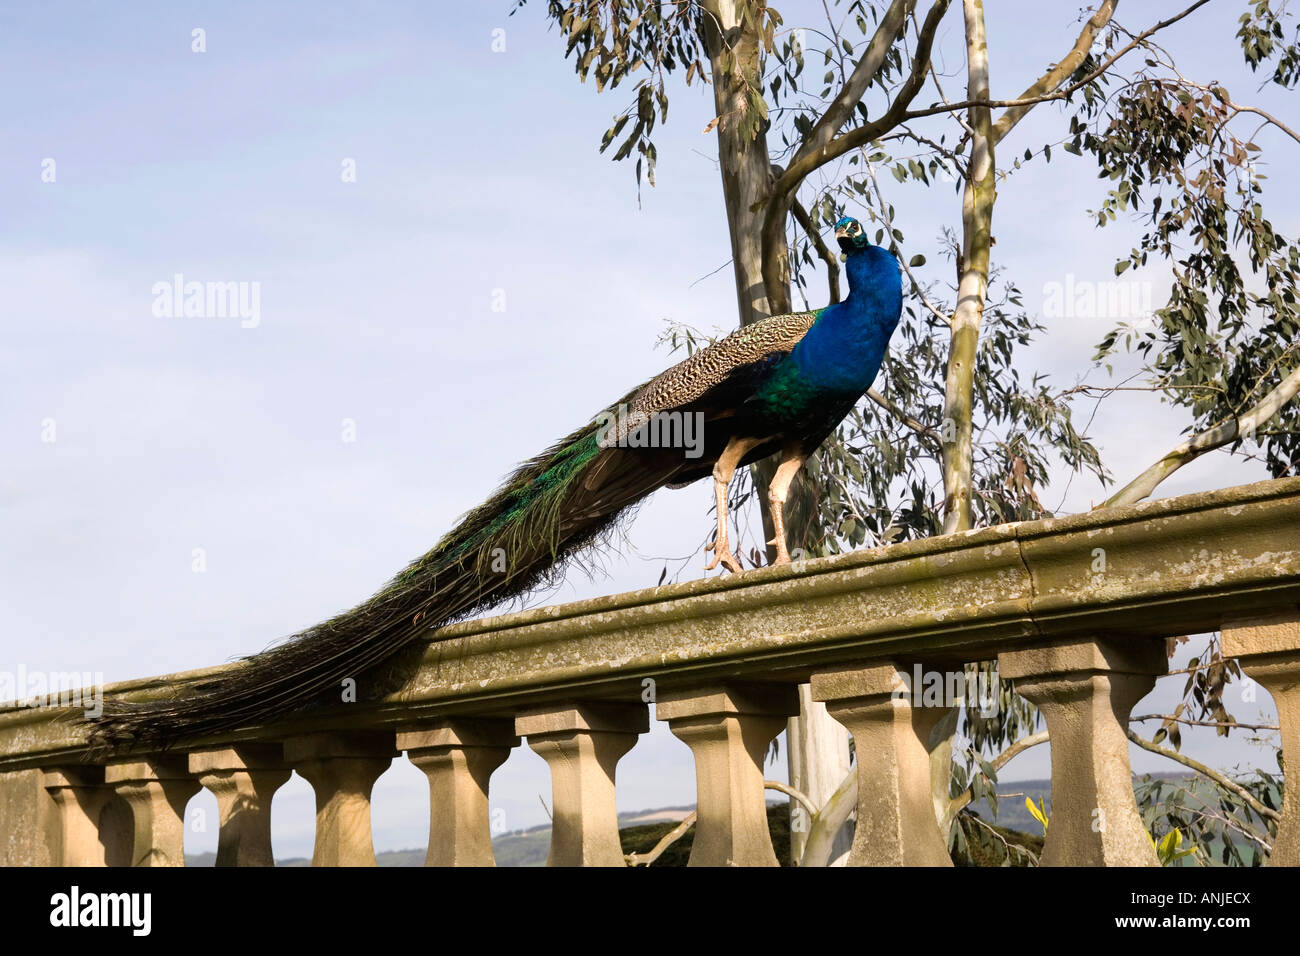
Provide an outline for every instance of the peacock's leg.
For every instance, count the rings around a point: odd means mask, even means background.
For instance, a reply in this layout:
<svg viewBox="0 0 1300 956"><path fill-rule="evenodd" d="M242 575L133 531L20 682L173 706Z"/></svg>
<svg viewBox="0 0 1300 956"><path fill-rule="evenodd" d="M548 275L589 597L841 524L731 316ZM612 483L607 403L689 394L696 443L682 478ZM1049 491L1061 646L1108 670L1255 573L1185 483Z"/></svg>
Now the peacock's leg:
<svg viewBox="0 0 1300 956"><path fill-rule="evenodd" d="M791 563L786 536L783 511L789 489L794 477L807 458L800 443L786 444L782 451L782 457L770 483L768 496L774 531L774 539L767 543L776 545L777 555L772 565L783 565Z"/></svg>
<svg viewBox="0 0 1300 956"><path fill-rule="evenodd" d="M737 574L742 569L738 561L731 553L728 541L728 523L727 494L730 482L739 463L749 451L761 443L761 439L732 437L715 464L713 471L717 520L717 527L714 542L705 549L714 552L714 558L705 566L705 570L712 570L720 565Z"/></svg>

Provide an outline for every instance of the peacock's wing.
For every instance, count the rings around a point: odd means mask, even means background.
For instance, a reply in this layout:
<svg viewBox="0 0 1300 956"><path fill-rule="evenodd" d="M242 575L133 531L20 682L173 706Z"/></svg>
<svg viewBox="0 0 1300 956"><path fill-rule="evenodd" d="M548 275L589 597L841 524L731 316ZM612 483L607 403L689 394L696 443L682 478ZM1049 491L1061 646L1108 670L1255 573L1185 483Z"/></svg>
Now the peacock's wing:
<svg viewBox="0 0 1300 956"><path fill-rule="evenodd" d="M604 509L662 486L681 487L709 474L731 435L725 425L766 378L769 368L793 349L821 312L811 311L770 317L742 328L676 364L629 394L615 407L621 409L617 422L605 440L606 446L585 475L583 485L599 501L598 508ZM629 433L649 422L652 417L669 413L698 416L704 427L700 445L687 454L685 449L630 448L624 443ZM776 450L764 444L746 457L754 461Z"/></svg>
<svg viewBox="0 0 1300 956"><path fill-rule="evenodd" d="M656 413L673 410L733 410L747 395L745 390L753 386L775 359L790 352L809 330L821 310L769 317L741 328L668 369L633 392L627 400L630 428Z"/></svg>

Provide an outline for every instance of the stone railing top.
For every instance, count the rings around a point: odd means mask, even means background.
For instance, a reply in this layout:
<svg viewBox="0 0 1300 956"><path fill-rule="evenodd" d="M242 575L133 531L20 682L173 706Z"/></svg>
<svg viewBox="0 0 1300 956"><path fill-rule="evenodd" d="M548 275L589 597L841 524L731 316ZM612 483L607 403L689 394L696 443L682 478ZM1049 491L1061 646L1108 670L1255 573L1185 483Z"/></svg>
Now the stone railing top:
<svg viewBox="0 0 1300 956"><path fill-rule="evenodd" d="M720 680L803 681L815 669L885 660L967 661L988 659L1009 648L1083 635L1151 639L1217 629L1224 622L1292 609L1300 604L1300 479L1283 479L1048 520L1011 524L746 572L739 576L703 579L455 624L437 630L401 664L399 690L376 701L320 709L274 727L252 728L221 739L278 739L309 731L366 727L402 728L451 713L513 716L522 708L567 699L641 700L647 678L666 688ZM53 710L11 704L0 707L0 772L75 758L84 748L84 727ZM110 684L105 696L140 700L183 692L186 686L240 664Z"/></svg>

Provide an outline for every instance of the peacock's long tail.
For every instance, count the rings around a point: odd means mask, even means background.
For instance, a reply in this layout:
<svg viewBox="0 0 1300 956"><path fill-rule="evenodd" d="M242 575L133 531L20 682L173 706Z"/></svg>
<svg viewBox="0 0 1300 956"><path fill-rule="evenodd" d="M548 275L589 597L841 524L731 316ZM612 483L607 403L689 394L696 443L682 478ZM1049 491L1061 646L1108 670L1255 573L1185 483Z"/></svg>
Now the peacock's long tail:
<svg viewBox="0 0 1300 956"><path fill-rule="evenodd" d="M93 722L91 740L93 749L166 748L177 741L270 722L340 692L346 679L360 676L431 630L531 592L551 580L570 558L612 530L620 516L683 469L680 456L605 446L597 422L577 431L519 468L489 500L466 515L450 533L363 604L311 628L251 658L187 696L151 702L114 704Z"/></svg>

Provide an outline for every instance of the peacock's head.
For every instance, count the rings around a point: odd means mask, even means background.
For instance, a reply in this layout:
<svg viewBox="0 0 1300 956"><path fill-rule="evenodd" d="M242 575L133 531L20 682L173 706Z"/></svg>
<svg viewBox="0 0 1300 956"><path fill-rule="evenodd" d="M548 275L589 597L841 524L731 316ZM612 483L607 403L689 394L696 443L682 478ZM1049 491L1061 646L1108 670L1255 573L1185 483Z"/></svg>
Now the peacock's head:
<svg viewBox="0 0 1300 956"><path fill-rule="evenodd" d="M835 225L835 236L843 253L850 254L867 248L869 244L865 231L859 221L850 217L843 217Z"/></svg>

